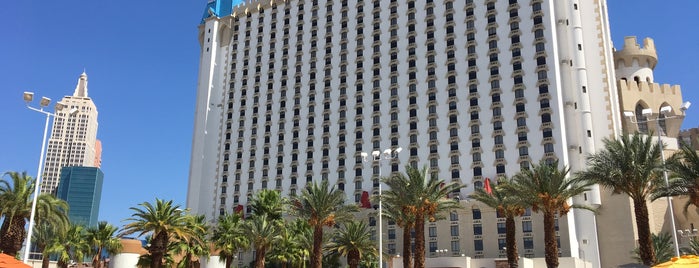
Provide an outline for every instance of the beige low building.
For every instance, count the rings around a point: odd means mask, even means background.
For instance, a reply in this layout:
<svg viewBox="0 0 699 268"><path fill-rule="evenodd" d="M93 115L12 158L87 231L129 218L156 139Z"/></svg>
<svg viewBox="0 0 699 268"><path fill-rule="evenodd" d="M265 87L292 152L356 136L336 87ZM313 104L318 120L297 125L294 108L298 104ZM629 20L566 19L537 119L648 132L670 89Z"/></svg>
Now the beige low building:
<svg viewBox="0 0 699 268"><path fill-rule="evenodd" d="M121 243L123 247L121 253L110 256L109 264L108 268L132 268L136 267L140 256L148 253L143 247L141 241L136 239L121 239Z"/></svg>

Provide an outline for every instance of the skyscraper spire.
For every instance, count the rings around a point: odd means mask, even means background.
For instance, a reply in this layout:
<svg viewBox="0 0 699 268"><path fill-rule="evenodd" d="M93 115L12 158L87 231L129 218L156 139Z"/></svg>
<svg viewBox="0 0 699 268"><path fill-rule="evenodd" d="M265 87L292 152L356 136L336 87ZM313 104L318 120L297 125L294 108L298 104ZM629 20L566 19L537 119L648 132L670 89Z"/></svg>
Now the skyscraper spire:
<svg viewBox="0 0 699 268"><path fill-rule="evenodd" d="M88 97L87 89L87 75L85 71L80 75L80 76L75 90L73 96L80 97Z"/></svg>

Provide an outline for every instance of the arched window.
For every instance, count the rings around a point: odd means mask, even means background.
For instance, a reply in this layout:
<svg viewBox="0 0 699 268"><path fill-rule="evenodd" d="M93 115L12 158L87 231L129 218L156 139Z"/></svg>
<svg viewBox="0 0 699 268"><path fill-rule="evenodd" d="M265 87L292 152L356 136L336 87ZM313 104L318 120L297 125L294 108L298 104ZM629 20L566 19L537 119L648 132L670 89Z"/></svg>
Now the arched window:
<svg viewBox="0 0 699 268"><path fill-rule="evenodd" d="M659 134L663 136L667 136L667 130L666 119L666 115L661 113L659 116L658 120L658 124L660 127L660 129L656 131L660 131Z"/></svg>
<svg viewBox="0 0 699 268"><path fill-rule="evenodd" d="M637 104L635 110L636 117L638 130L639 132L644 134L648 134L648 127L647 118L642 114L642 110L645 108L639 104Z"/></svg>

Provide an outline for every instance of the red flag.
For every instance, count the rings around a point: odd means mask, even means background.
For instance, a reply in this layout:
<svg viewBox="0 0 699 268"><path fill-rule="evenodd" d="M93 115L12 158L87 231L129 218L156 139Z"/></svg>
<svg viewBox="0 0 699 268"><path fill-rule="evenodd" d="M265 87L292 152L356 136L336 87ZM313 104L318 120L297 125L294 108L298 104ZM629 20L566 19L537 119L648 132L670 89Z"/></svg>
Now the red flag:
<svg viewBox="0 0 699 268"><path fill-rule="evenodd" d="M360 202L360 206L363 208L370 208L372 207L370 202L369 199L369 195L367 191L363 191L361 197Z"/></svg>
<svg viewBox="0 0 699 268"><path fill-rule="evenodd" d="M484 185L484 189L487 194L492 194L492 188L490 183L490 179L486 177Z"/></svg>
<svg viewBox="0 0 699 268"><path fill-rule="evenodd" d="M246 218L243 216L245 216L244 211L244 207L241 205L237 205L234 209L234 213L236 213L240 215L242 219Z"/></svg>

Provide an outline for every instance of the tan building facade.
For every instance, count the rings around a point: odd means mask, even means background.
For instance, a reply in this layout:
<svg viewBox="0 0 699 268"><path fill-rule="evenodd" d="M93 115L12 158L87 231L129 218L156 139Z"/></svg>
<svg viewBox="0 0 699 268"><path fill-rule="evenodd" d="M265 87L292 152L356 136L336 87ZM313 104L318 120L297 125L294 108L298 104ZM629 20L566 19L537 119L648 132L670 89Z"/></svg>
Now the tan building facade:
<svg viewBox="0 0 699 268"><path fill-rule="evenodd" d="M679 136L679 140L681 146L682 143L691 145L695 150L699 150L699 127L689 129L680 131Z"/></svg>
<svg viewBox="0 0 699 268"><path fill-rule="evenodd" d="M626 37L623 46L614 52L618 94L620 103L622 123L624 134L628 135L638 132L650 135L656 141L659 136L664 144L664 152L666 158L678 149L678 137L684 116L681 89L679 85L660 84L654 82L653 70L658 62L657 53L652 39L646 37L640 45L636 37ZM637 229L635 222L633 203L627 195L612 195L610 191L602 189L602 204L599 209L598 226L600 240L605 242L600 243L600 251L612 253L603 255L602 263L619 264L634 262L627 250L637 246ZM672 227L671 215L666 197L648 203L651 232L655 234L664 233L677 234L676 230L692 228L699 220L695 212L683 213L684 199L673 198L673 207L676 227ZM678 236L680 246L686 246L687 240Z"/></svg>

